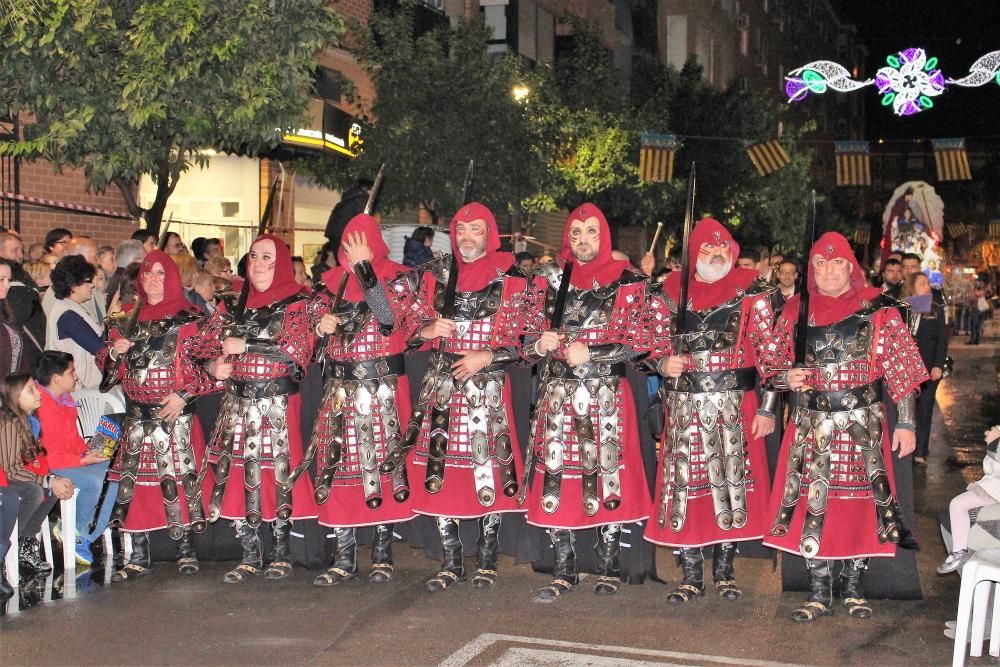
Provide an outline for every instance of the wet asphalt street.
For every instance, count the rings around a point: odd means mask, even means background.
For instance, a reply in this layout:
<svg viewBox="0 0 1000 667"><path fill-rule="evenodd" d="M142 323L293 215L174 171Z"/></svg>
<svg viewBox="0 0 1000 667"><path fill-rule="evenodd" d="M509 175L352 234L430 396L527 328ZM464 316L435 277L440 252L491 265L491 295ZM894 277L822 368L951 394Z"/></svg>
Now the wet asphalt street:
<svg viewBox="0 0 1000 667"><path fill-rule="evenodd" d="M939 576L933 571L946 554L936 520L950 499L981 473L982 435L1000 403L996 341L973 347L954 340L955 372L940 388L928 467L915 471L917 534L923 545L918 557L924 601L874 601L875 617L867 621L851 619L841 610L810 625L794 624L788 616L803 594L780 592L780 566L764 559L738 559L736 572L745 592L740 602L728 602L712 594L679 608L666 605L667 585L649 581L640 586L624 586L616 597L595 597L590 579L555 604L532 603L533 592L549 579L504 557L498 587L482 593L463 583L441 594L425 593L423 583L436 564L402 543L396 547L396 577L391 583L376 585L360 580L327 590L310 585L315 573L299 568L289 581L270 582L259 579L240 586L223 585L220 578L230 563L204 563L200 575L181 578L170 563L157 564L156 576L125 584L99 585L103 573L79 573L73 598L43 601L21 610L13 601L0 621L0 665L169 664L293 664L392 665L396 664L595 665L676 664L949 665L953 643L943 635L946 620L954 619L959 587L958 575ZM678 579L669 551L658 553L659 576L672 586ZM51 579L46 579L38 594L51 597ZM359 554L359 562L367 563L366 547ZM969 664L994 664L988 657Z"/></svg>

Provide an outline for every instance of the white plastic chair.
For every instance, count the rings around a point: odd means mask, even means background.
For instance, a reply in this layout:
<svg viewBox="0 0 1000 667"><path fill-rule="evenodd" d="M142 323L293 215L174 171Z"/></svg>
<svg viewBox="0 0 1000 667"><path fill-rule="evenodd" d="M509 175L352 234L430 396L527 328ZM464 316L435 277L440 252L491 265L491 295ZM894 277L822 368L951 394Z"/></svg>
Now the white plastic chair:
<svg viewBox="0 0 1000 667"><path fill-rule="evenodd" d="M991 594L993 594L993 621L990 633L990 655L995 657L1000 656L1000 592L994 585L1000 583L1000 548L978 550L961 569L962 582L958 609L952 667L960 667L964 665L966 647L971 629L971 645L968 652L971 657L981 657L987 621L987 608Z"/></svg>
<svg viewBox="0 0 1000 667"><path fill-rule="evenodd" d="M83 439L88 440L95 434L97 426L102 416L109 414L124 413L126 409L121 387L116 387L109 392L103 393L95 389L89 389L74 391L71 395L73 400L78 406L78 429Z"/></svg>

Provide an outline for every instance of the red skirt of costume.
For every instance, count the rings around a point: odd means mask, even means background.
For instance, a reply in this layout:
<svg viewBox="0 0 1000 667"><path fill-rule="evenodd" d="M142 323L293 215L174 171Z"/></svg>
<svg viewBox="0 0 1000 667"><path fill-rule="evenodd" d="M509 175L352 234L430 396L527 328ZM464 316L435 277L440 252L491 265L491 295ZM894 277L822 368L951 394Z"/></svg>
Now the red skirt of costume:
<svg viewBox="0 0 1000 667"><path fill-rule="evenodd" d="M615 400L621 441L618 455L619 493L621 502L613 511L605 507L602 500L594 516L588 516L584 509L580 444L573 426L573 409L571 401L567 400L562 407L564 453L562 478L558 508L550 514L542 509L543 482L545 474L544 430L546 407L540 399L537 408L537 431L534 435L536 445L533 478L527 502L527 523L545 528L580 529L616 523L632 523L648 518L650 498L641 454L634 398L625 377L621 379ZM595 399L590 406L592 423L596 426L602 422L598 403ZM598 442L598 460L602 459ZM602 489L602 484L598 481L598 490Z"/></svg>
<svg viewBox="0 0 1000 667"><path fill-rule="evenodd" d="M147 434L143 439L133 495L122 530L126 532L146 532L168 528L153 441ZM199 471L206 465L206 445L199 418L192 415L190 434L191 447L196 459L196 466ZM171 475L176 485L182 522L186 526L190 526L186 497L180 475ZM110 470L108 480L112 482L120 482L125 449L122 443L118 448L115 461ZM210 496L214 482L214 476L210 467L205 473L202 485L202 501ZM174 461L174 470L180 469L177 450L171 437L171 451ZM114 502L114 498L109 496L104 502ZM123 444L129 438L127 432L123 437Z"/></svg>
<svg viewBox="0 0 1000 667"><path fill-rule="evenodd" d="M324 503L318 504L318 523L330 527L358 527L410 521L414 516L410 497L401 503L394 499L392 475L381 473L382 504L374 510L366 505L363 486L357 434L353 417L354 411L353 402L348 400L343 409L345 430L341 461L337 466L328 499ZM411 412L409 379L405 376L396 376L397 386L395 393L398 422L405 427ZM329 438L326 433L331 407L326 401L317 414L316 427L320 438L316 461L320 467L327 457ZM383 462L386 457L385 439L382 432L382 418L377 402L373 401L372 412L373 440L378 461ZM411 487L414 482L412 467L408 465L407 469Z"/></svg>
<svg viewBox="0 0 1000 667"><path fill-rule="evenodd" d="M707 460L701 441L697 411L693 411L690 445L688 495L685 522L678 532L673 531L670 522L673 499L673 488L668 484L667 495L666 521L663 527L658 524L664 490L663 477L668 465L674 464L669 452L662 452L656 478L655 496L645 530L645 539L663 546L693 548L725 542L734 542L760 539L769 529L768 505L770 486L764 438L751 439L750 432L758 404L756 392L746 391L741 405L742 423L745 427L744 490L746 502L747 520L741 528L722 529L717 521L708 473ZM667 414L667 428L671 428L670 414Z"/></svg>
<svg viewBox="0 0 1000 667"><path fill-rule="evenodd" d="M491 425L487 427L490 445L490 460L495 489L494 502L488 507L478 501L472 454L469 442L468 405L463 391L454 391L451 398L448 443L445 464L444 482L439 492L431 493L426 490L424 483L426 473L431 419L430 410L425 417L409 471L413 512L420 514L461 519L478 518L492 513L519 512L516 496L507 497L500 488L500 467L496 458L495 435ZM523 462L516 433L509 382L505 380L502 393L516 476L519 484L523 474Z"/></svg>
<svg viewBox="0 0 1000 667"><path fill-rule="evenodd" d="M231 520L242 520L246 518L245 490L244 482L243 431L245 424L241 416L236 426L230 470L223 498L220 517ZM263 433L260 461L261 475L261 504L262 520L267 522L276 520L276 485L274 473L274 460L271 445L271 426L265 417L261 426ZM301 395L292 393L288 396L287 427L290 466L293 470L303 458L303 450L301 424ZM317 512L311 480L303 473L296 482L292 490L292 519L317 518ZM219 451L214 448L219 444L213 441L209 454L209 461L214 464L219 461ZM229 393L222 401L224 410L229 398ZM227 416L220 411L219 420Z"/></svg>
<svg viewBox="0 0 1000 667"><path fill-rule="evenodd" d="M896 555L896 545L890 542L880 542L876 522L876 504L861 452L844 431L834 430L831 442L831 458L830 483L824 524L818 553L813 557L820 559L843 559L869 557L891 557ZM764 545L799 555L801 535L806 514L807 494L811 480L808 473L813 457L812 434L807 437L799 499L786 535L779 537L770 535L771 522L778 516L783 493L783 483L776 484L771 496L768 511L768 522ZM882 452L892 497L896 497L896 491L890 444L886 422L882 418ZM790 424L786 430L776 470L777 482L783 482L792 440L797 430Z"/></svg>

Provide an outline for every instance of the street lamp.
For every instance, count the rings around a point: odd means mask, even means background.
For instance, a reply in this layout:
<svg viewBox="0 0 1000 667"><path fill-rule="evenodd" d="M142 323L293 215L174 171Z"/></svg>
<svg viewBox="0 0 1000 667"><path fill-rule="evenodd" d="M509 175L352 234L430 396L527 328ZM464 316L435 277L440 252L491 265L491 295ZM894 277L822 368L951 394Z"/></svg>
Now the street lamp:
<svg viewBox="0 0 1000 667"><path fill-rule="evenodd" d="M518 84L512 87L512 95L516 101L521 102L525 100L531 92L529 86L522 84Z"/></svg>

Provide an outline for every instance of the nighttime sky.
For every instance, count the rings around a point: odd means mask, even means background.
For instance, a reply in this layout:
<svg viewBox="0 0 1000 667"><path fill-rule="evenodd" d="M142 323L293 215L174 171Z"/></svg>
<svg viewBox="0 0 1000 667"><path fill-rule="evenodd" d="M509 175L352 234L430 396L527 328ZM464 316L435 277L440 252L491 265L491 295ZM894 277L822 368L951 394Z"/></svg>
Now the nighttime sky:
<svg viewBox="0 0 1000 667"><path fill-rule="evenodd" d="M863 42L869 49L868 65L863 77L870 79L885 62L885 57L909 47L920 47L939 59L939 66L947 78L959 78L968 72L968 68L980 55L1000 49L1000 0L908 0L834 0L844 21L857 25ZM868 123L866 133L868 139L1000 135L1000 86L992 83L982 87L967 89L950 85L941 96L934 98L935 107L908 118L897 117L891 110L880 106L878 93L872 88L850 93L867 95Z"/></svg>

